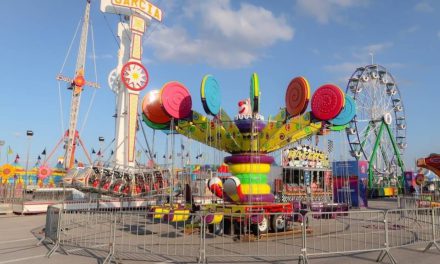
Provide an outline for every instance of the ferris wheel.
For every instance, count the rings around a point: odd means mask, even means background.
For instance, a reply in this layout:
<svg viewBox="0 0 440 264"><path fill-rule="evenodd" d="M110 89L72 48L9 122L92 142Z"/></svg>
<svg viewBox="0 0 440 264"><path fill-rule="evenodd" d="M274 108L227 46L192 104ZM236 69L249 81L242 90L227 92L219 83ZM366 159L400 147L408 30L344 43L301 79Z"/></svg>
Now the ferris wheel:
<svg viewBox="0 0 440 264"><path fill-rule="evenodd" d="M374 188L378 186L399 186L403 181L403 162L401 158L407 145L406 140L406 119L405 112L401 96L395 80L391 74L386 68L380 65L375 64L357 68L349 80L346 91L356 101L357 109L356 117L352 120L346 130L348 140L350 145L351 155L357 159L364 159L369 161L369 188Z"/></svg>

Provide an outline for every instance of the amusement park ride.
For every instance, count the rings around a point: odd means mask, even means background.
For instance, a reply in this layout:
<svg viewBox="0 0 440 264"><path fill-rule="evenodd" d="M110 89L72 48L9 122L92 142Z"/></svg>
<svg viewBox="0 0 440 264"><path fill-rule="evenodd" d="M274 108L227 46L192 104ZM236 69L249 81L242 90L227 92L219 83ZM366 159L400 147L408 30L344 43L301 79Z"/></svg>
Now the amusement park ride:
<svg viewBox="0 0 440 264"><path fill-rule="evenodd" d="M355 118L351 121L346 130L347 136L351 151L351 155L357 159L363 159L367 160L369 164L368 171L368 188L372 196L388 196L387 193L393 194L393 192L386 192L392 188L402 189L404 185L404 175L405 167L402 159L403 151L407 147L406 138L406 118L403 104L397 84L390 72L381 65L374 64L356 69L349 80L346 91L355 101L358 108Z"/></svg>
<svg viewBox="0 0 440 264"><path fill-rule="evenodd" d="M72 90L71 107L70 106L69 128L48 156L44 163L51 159L57 148L64 142L65 146L64 165L65 170L69 170L73 168L75 161L75 155L76 147L79 141L89 162L93 163L83 143L77 130L78 116L79 112L81 95L84 88L84 86L90 86L96 88L100 88L97 83L86 81L84 77L85 71L86 49L87 45L90 10L90 1L87 1L86 7L83 20L80 43L77 59L75 72L75 76L73 79L62 75L63 74L58 74L56 80L68 82L70 85L69 89Z"/></svg>
<svg viewBox="0 0 440 264"><path fill-rule="evenodd" d="M75 75L73 79L58 74L57 79L71 83L72 95L69 128L40 168L41 173L51 174L46 164L60 143L65 142L64 168L68 171L63 182L88 191L95 191L112 195L133 197L144 194L164 194L167 189L171 195L176 171L162 168L156 165L148 167L136 164L136 134L141 121L154 130L171 131L228 154L224 159L231 175L222 178L211 174L207 183L209 190L222 202L203 205L200 209L224 215L254 212L273 213L290 213L296 210L294 203L279 199L275 196L268 179L274 159L273 153L280 150L285 151L284 166L301 168L299 161L305 154L322 175L315 174L323 182L331 177L330 163L327 155L315 149L301 149L293 144L313 135L322 136L335 131L346 131L352 154L356 159L366 159L369 163L368 188L379 195L386 188L394 187L402 188L404 165L401 157L406 145L406 123L404 109L396 83L391 74L381 65L369 65L357 69L350 78L345 94L337 85L323 84L312 95L309 83L305 77L294 77L287 86L285 94L285 104L275 116L266 120L260 113L260 82L257 73L252 73L250 80L249 98L238 102L239 113L232 119L222 107L220 83L211 75L203 76L200 88L200 97L205 115L191 108L193 100L189 91L182 83L175 81L168 82L159 90L149 90L139 104L139 94L148 86L149 78L147 70L142 63L142 40L146 29L152 21L162 22L162 10L146 1L101 0L101 11L124 16L118 25L117 34L120 41L117 67L109 74L108 83L116 98L116 126L113 158L110 165L100 162L85 168L74 168L76 144L81 144L91 165L92 162L76 129L81 95L84 86L99 87L96 83L86 81L84 75L90 4L88 0L85 11ZM271 226L272 230L285 230L285 220L281 214L270 219L263 217L255 222L253 226L257 232L265 232ZM168 208L154 208L162 213L188 212L189 208L176 205L171 198ZM303 173L301 177L308 187L310 180L311 174ZM291 171L288 178L298 172ZM143 113L138 114L139 107Z"/></svg>
<svg viewBox="0 0 440 264"><path fill-rule="evenodd" d="M440 154L436 154L434 153L425 158L421 158L417 160L417 165L418 167L427 169L431 171L436 175L439 177L440 177Z"/></svg>

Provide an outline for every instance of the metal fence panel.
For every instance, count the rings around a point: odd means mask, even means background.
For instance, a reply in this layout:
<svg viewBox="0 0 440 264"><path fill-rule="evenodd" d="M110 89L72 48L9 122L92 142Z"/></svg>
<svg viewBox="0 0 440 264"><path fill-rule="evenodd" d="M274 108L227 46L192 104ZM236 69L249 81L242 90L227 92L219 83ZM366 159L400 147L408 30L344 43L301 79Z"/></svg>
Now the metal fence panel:
<svg viewBox="0 0 440 264"><path fill-rule="evenodd" d="M58 238L59 232L61 213L62 209L58 206L51 205L48 208L46 216L46 220L44 232L45 232L45 238L43 239L50 239L53 243L58 242Z"/></svg>
<svg viewBox="0 0 440 264"><path fill-rule="evenodd" d="M308 256L331 254L340 254L356 252L379 251L383 250L385 243L384 211L350 211L348 212L335 212L331 213L313 212L306 214L306 224L309 231L305 232L306 250Z"/></svg>
<svg viewBox="0 0 440 264"><path fill-rule="evenodd" d="M221 258L223 261L228 260L233 261L245 260L250 258L254 261L260 261L269 260L272 258L292 257L297 258L301 255L301 250L303 246L303 216L298 213L248 213L246 214L232 214L224 215L223 219L219 224L213 225L209 225L204 229L205 233L203 240L203 247L206 257Z"/></svg>
<svg viewBox="0 0 440 264"><path fill-rule="evenodd" d="M157 213L145 211L131 211L122 211L116 214L114 237L114 246L115 256L119 259L157 261L164 261L171 256L178 256L181 261L183 256L189 261L195 261L200 256L200 230L201 226L196 223L196 219L201 217L199 215L181 211L168 214ZM178 219L182 221L175 221Z"/></svg>
<svg viewBox="0 0 440 264"><path fill-rule="evenodd" d="M430 208L418 208L416 209L396 209L388 210L386 214L386 219L388 226L389 247L399 247L412 245L422 243L427 243L433 240L433 228L435 216L434 215L434 210Z"/></svg>
<svg viewBox="0 0 440 264"><path fill-rule="evenodd" d="M157 262L164 261L188 262L220 259L222 262L245 261L265 262L266 261L297 258L306 262L309 256L317 256L380 251L378 262L388 255L392 263L397 263L390 253L391 248L403 247L423 243L427 244L427 249L433 246L438 247L437 240L440 236L440 208L424 208L338 212L309 212L304 216L298 213L273 213L255 212L243 214L229 214L212 221L219 213L201 211L192 213L184 209L178 209L171 212L152 210L140 201L124 198L117 200L100 199L61 205L57 208L53 206L49 207L46 223L46 237L53 241L58 241L62 249L85 252L90 256L105 259L104 264L112 260L128 260ZM54 246L51 252L58 248Z"/></svg>

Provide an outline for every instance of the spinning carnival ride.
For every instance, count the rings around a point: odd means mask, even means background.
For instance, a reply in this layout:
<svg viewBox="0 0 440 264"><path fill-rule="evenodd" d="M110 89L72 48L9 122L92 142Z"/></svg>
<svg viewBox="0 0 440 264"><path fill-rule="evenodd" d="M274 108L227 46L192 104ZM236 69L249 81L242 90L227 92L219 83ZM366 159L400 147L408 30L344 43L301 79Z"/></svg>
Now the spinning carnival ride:
<svg viewBox="0 0 440 264"><path fill-rule="evenodd" d="M354 72L349 80L346 91L355 101L358 108L356 116L350 123L346 131L351 150L351 155L357 159L364 159L369 161L369 173L368 188L373 191L378 191L378 195L384 195L384 188L395 187L402 188L404 179L404 166L402 158L403 152L407 145L406 140L406 118L403 104L397 84L391 73L386 70L383 66L375 64L359 68Z"/></svg>
<svg viewBox="0 0 440 264"><path fill-rule="evenodd" d="M239 114L232 120L221 107L220 87L216 79L209 74L202 79L200 94L204 110L212 119L192 109L192 100L188 91L182 84L175 82L168 83L159 91L151 91L144 97L143 104L144 121L151 127L157 129L172 129L187 137L217 149L232 154L223 160L229 165L229 170L234 176L223 179L214 176L208 183L210 190L229 204L216 209L232 212L246 212L256 208L272 212L292 212L292 207L291 203L282 204L274 203L275 198L268 183L267 176L274 158L268 154L296 141L314 134L322 134L331 128L343 127L352 120L356 112L355 102L346 95L335 85L327 84L318 88L310 100L310 87L308 81L303 77L297 77L292 80L287 87L285 99L286 104L275 117L265 121L263 116L259 115L260 91L258 75L254 73L251 78L250 93L250 98L239 102ZM309 101L311 101L311 112L306 112Z"/></svg>

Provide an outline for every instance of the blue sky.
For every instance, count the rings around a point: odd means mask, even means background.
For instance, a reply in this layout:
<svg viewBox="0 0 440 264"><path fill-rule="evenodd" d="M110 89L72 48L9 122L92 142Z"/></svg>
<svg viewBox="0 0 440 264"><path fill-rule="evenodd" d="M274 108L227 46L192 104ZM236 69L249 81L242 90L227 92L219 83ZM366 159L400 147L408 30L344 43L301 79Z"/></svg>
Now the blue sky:
<svg viewBox="0 0 440 264"><path fill-rule="evenodd" d="M374 62L385 66L397 81L406 111L408 147L405 153L406 165L411 167L415 158L440 151L438 136L440 126L436 116L439 111L440 92L438 88L440 67L440 2L436 1L301 0L295 1L200 1L154 1L164 12L163 24L152 23L144 41L144 62L150 74L150 83L141 95L150 89L157 89L170 80L176 80L185 84L193 95L193 109L203 111L198 95L201 79L206 74L213 74L222 86L222 105L230 115L235 115L237 101L248 97L249 78L253 71L259 74L262 93L261 113L266 116L276 114L278 107L283 106L286 86L293 77L304 76L309 80L313 91L324 83L335 83L345 90L348 78L356 68L371 63L370 52L374 53ZM26 130L33 130L35 134L31 141L30 159L32 164L45 147L49 153L62 134L58 85L55 77L63 64L68 48L84 9L84 0L0 1L4 24L0 29L0 68L2 78L0 108L0 138L7 143L2 149L0 164L4 163L8 144L24 161L29 140L25 136ZM89 149L99 149L98 136L104 136L107 144L114 136L114 95L107 87L107 75L116 65L117 45L112 34L116 31L117 16L99 12L99 1L92 1L91 15L96 55L97 80L102 87L93 94L93 88L87 88L82 96L78 130ZM64 128L67 128L70 93L63 82L61 88ZM78 43L74 41L74 46L63 70L64 75L73 75ZM89 37L86 79L95 81L91 41ZM161 155L160 145L165 135L156 133L156 150ZM334 147L344 150L347 146L342 135ZM94 97L85 125L84 118Z"/></svg>

